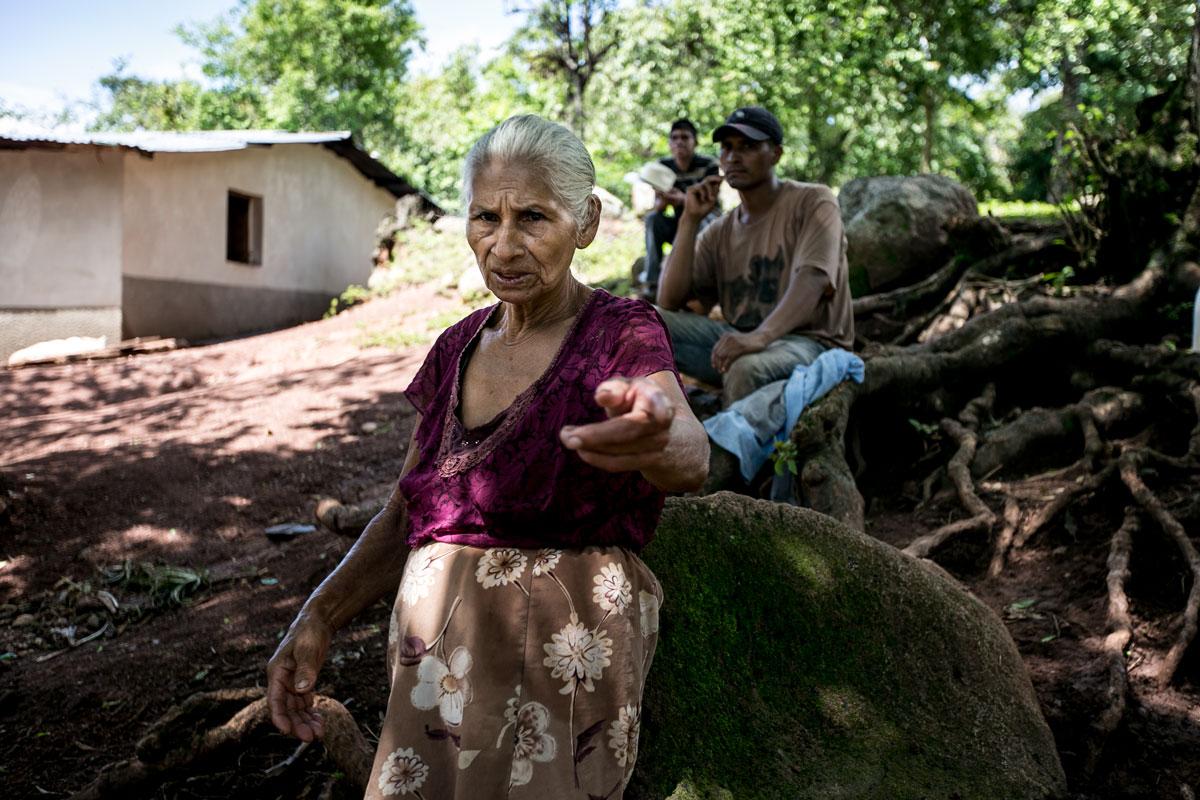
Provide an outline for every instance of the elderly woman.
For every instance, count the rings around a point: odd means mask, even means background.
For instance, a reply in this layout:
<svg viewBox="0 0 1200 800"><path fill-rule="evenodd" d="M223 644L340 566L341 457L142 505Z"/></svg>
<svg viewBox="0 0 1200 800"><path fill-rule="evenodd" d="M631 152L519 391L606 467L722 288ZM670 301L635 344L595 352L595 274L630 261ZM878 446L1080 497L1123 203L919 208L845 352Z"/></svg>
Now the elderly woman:
<svg viewBox="0 0 1200 800"><path fill-rule="evenodd" d="M584 286L569 271L575 251L592 243L600 223L593 164L581 142L564 127L529 115L510 118L483 136L465 159L464 189L469 211L467 237L487 286L501 302L467 316L441 335L405 393L419 414L399 482L386 508L376 516L338 567L309 597L268 665L268 700L276 727L307 741L322 735L322 722L311 709L317 675L335 631L384 594L396 592L388 649L391 690L367 798L621 798L636 759L643 687L656 645L661 588L637 554L654 533L666 492L694 490L704 482L708 459L707 437L683 397L664 326L651 306Z"/></svg>

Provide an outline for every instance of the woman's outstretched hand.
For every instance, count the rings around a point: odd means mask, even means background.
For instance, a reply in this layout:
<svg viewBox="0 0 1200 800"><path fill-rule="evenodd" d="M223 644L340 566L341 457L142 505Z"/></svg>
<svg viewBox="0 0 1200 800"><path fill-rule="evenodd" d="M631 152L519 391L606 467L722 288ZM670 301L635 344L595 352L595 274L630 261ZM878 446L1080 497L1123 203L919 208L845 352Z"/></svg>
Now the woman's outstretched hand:
<svg viewBox="0 0 1200 800"><path fill-rule="evenodd" d="M318 674L327 654L333 635L332 629L324 623L302 613L292 625L268 663L267 672L267 700L273 724L283 733L294 736L307 743L323 736L323 722L318 712L313 710L314 694Z"/></svg>
<svg viewBox="0 0 1200 800"><path fill-rule="evenodd" d="M647 377L635 379L613 378L605 381L596 388L595 400L606 412L608 420L581 426L564 426L560 432L560 439L567 448L575 450L586 463L610 472L653 470L662 466L663 455L671 439L671 428L677 409L675 402L655 379Z"/></svg>

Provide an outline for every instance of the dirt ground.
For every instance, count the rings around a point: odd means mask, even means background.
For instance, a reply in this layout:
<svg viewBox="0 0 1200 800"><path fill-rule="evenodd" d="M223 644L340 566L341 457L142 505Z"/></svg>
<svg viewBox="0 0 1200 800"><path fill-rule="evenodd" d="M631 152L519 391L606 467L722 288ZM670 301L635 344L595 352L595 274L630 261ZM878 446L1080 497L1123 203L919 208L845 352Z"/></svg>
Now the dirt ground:
<svg viewBox="0 0 1200 800"><path fill-rule="evenodd" d="M401 394L424 355L426 347L363 347L362 330L400 317L419 322L453 305L430 290L410 289L318 323L212 345L125 359L0 371L0 492L7 492L9 509L0 513L0 772L6 797L65 797L87 785L104 765L133 757L135 743L164 712L194 692L261 684L266 660L302 600L348 548L350 541L319 529L283 542L268 541L263 529L279 523L309 523L316 498L331 495L349 503L385 493L402 465L413 413ZM1148 522L1134 544L1131 598L1136 629L1130 660L1136 700L1091 779L1082 774L1091 727L1104 703L1105 568L1111 521L1124 497L1098 496L1081 503L1016 554L999 580L986 579L987 541L967 538L948 546L937 559L1004 618L1023 655L1061 752L1075 798L1176 798L1193 800L1200 786L1200 658L1192 652L1174 689L1156 691L1147 676L1173 637L1186 590L1180 569L1138 569L1139 564L1178 562L1163 536ZM293 753L294 742L266 733L232 763L217 763L168 781L146 796L169 798L274 798L351 796L317 746L275 777L263 773ZM384 706L383 603L339 636L318 690L344 703L371 737ZM868 533L900 547L957 513L949 496L922 502L917 476L869 499ZM186 567L203 579L199 586L155 573L137 573L141 563ZM1073 477L1059 474L1043 482L1048 495ZM1180 520L1194 532L1200 508ZM1176 489L1183 494L1199 495L1196 483Z"/></svg>

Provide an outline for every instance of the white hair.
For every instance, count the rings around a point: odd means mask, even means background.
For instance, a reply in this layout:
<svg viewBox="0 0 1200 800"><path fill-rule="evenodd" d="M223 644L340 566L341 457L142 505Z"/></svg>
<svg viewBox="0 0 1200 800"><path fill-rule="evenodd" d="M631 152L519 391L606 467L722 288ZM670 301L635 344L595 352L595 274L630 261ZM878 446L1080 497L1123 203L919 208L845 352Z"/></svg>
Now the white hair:
<svg viewBox="0 0 1200 800"><path fill-rule="evenodd" d="M579 229L591 222L595 213L594 206L589 201L595 186L595 170L593 162L583 143L565 127L532 114L522 114L508 118L484 134L472 147L466 157L463 168L463 196L465 205L470 205L474 179L481 170L493 162L520 163L534 167L541 172L548 187L558 201L568 208Z"/></svg>

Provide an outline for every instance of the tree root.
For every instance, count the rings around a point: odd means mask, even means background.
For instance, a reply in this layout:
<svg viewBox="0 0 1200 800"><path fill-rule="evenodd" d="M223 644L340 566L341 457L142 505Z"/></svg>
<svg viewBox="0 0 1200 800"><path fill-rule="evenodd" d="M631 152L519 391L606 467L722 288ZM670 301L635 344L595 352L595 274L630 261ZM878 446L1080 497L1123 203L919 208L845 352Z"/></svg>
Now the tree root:
<svg viewBox="0 0 1200 800"><path fill-rule="evenodd" d="M1109 464L1101 471L1071 485L1055 496L1052 500L1029 517L1016 536L1012 544L1013 549L1023 548L1033 536L1065 509L1080 495L1093 493L1112 477L1116 470L1116 463Z"/></svg>
<svg viewBox="0 0 1200 800"><path fill-rule="evenodd" d="M1166 655L1157 675L1157 681L1160 687L1166 687L1171 683L1188 647L1195 636L1200 615L1200 553L1192 543L1183 527L1162 502L1144 483L1139 473L1139 454L1135 451L1126 451L1120 458L1120 473L1123 481L1136 501L1156 520L1160 526L1175 542L1188 564L1192 575L1192 584L1182 617L1182 625L1175 642Z"/></svg>
<svg viewBox="0 0 1200 800"><path fill-rule="evenodd" d="M860 531L864 530L864 504L845 456L844 441L851 407L856 395L856 387L849 383L842 383L818 401L801 415L791 434L791 440L796 444L798 456L804 462L798 487L799 499L808 507L830 516Z"/></svg>
<svg viewBox="0 0 1200 800"><path fill-rule="evenodd" d="M994 383L988 383L980 396L967 403L959 415L959 421L965 426L977 434L982 426L983 421L982 417L990 415L996 401L996 388Z"/></svg>
<svg viewBox="0 0 1200 800"><path fill-rule="evenodd" d="M974 432L953 419L944 419L941 424L942 430L960 445L947 467L947 472L957 490L960 501L972 517L947 524L926 535L918 537L902 551L917 558L924 558L948 539L968 531L990 528L995 521L995 514L976 494L968 465L974 456L977 438Z"/></svg>
<svg viewBox="0 0 1200 800"><path fill-rule="evenodd" d="M1140 394L1110 387L1088 391L1079 402L1059 409L1033 408L988 434L981 445L971 465L972 473L977 476L991 474L1006 466L1019 463L1032 452L1057 447L1069 442L1078 441L1081 432L1084 444L1085 465L1090 473L1104 449L1099 430L1109 431L1115 426L1140 419L1145 414L1146 406Z"/></svg>
<svg viewBox="0 0 1200 800"><path fill-rule="evenodd" d="M993 549L993 554L988 569L988 576L993 579L999 576L1002 572L1006 563L1007 554L1015 534L1020 525L1021 517L1021 512L1019 504L1015 498L1010 496L1005 498L1004 512L1003 516L1004 522Z"/></svg>
<svg viewBox="0 0 1200 800"><path fill-rule="evenodd" d="M1090 406L1081 403L1076 410L1078 420L1081 427L1084 439L1084 454L1081 460L1085 468L1089 473L1094 472L1097 461L1104 453L1104 443L1097 428L1095 411Z"/></svg>
<svg viewBox="0 0 1200 800"><path fill-rule="evenodd" d="M932 304L937 309L944 310L957 294L958 287L968 272L977 277L998 277L1016 265L1025 264L1053 263L1057 266L1065 254L1059 237L1051 235L1019 236L1011 240L992 223L986 222L969 233L972 237L985 239L988 244L982 248L966 248L970 250L991 250L992 254L977 260L959 257L948 262L934 273L915 283L886 292L867 295L853 301L853 314L860 325L871 317L898 314L906 315ZM909 326L895 341L906 341L923 329L940 313L936 310L922 315L925 324ZM997 246L1004 247L996 253Z"/></svg>
<svg viewBox="0 0 1200 800"><path fill-rule="evenodd" d="M1107 563L1108 569L1107 580L1108 600L1107 619L1110 631L1104 640L1103 653L1107 666L1108 680L1105 692L1106 706L1094 725L1096 735L1090 746L1084 769L1086 775L1094 774L1109 737L1120 726L1125 714L1129 689L1129 683L1125 652L1133 636L1133 629L1124 586L1130 575L1129 566L1133 535L1138 532L1140 525L1136 511L1130 507L1125 510L1124 522L1112 538Z"/></svg>
<svg viewBox="0 0 1200 800"><path fill-rule="evenodd" d="M116 763L104 769L91 784L72 796L71 800L96 800L116 796L138 796L185 769L220 757L270 723L270 714L262 689L233 689L193 695L160 718L136 745L136 759ZM323 716L325 732L322 743L339 770L357 786L366 787L373 761L373 752L350 714L340 702L318 695L313 706ZM228 712L230 705L243 706L223 723L210 727L205 723Z"/></svg>
<svg viewBox="0 0 1200 800"><path fill-rule="evenodd" d="M852 305L854 317L858 320L874 314L886 314L920 305L932 296L943 294L966 268L956 260L950 260L940 269L917 283L886 292L867 295L853 300Z"/></svg>
<svg viewBox="0 0 1200 800"><path fill-rule="evenodd" d="M989 216L952 220L948 231L951 247L958 255L932 274L915 283L888 291L867 295L853 301L853 312L857 321L878 314L904 313L927 304L930 300L943 294L968 270L987 275L997 275L1014 263L1025 261L1055 245L1057 237L1047 235L1012 237L1006 229ZM992 254L982 258L977 256L983 253Z"/></svg>

